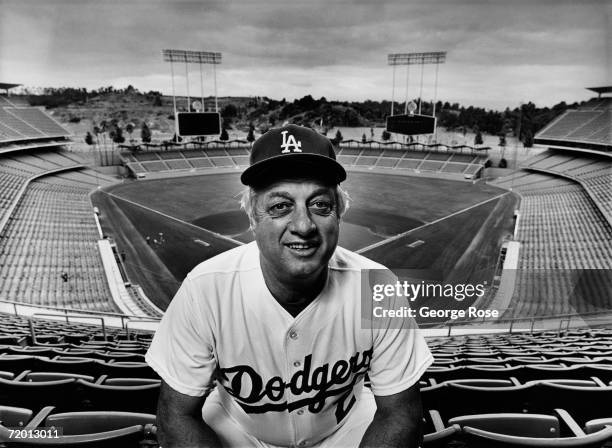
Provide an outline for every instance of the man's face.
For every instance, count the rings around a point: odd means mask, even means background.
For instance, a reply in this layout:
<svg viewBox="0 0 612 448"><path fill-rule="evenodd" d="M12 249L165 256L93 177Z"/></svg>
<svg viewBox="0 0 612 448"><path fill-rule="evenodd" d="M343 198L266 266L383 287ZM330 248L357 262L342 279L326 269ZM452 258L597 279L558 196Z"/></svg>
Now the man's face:
<svg viewBox="0 0 612 448"><path fill-rule="evenodd" d="M262 268L271 269L274 276L285 281L314 279L323 272L337 245L339 230L339 220L335 188L316 180L282 180L274 183L257 191L257 198L254 206L255 224L254 231L256 240L262 256Z"/></svg>

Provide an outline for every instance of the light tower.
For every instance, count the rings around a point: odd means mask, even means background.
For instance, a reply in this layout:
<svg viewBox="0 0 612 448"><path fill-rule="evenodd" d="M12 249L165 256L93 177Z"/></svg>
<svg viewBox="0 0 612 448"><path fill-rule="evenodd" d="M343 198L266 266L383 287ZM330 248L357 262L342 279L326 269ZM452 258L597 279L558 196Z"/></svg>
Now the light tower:
<svg viewBox="0 0 612 448"><path fill-rule="evenodd" d="M391 115L387 121L387 131L394 132L406 135L413 135L427 133L435 133L435 112L437 97L438 73L439 65L445 62L446 56L446 51L440 51L436 52L412 53L396 53L388 54L388 64L393 67L392 95L391 104ZM421 115L424 72L424 66L427 64L435 64L434 98L433 105L433 112L431 117ZM410 65L420 65L421 69L419 94L418 115L413 113L408 114L408 100ZM406 65L406 78L405 101L404 115L394 115L396 67L400 65Z"/></svg>
<svg viewBox="0 0 612 448"><path fill-rule="evenodd" d="M170 62L172 88L173 106L175 121L175 132L177 139L179 135L188 136L219 135L220 131L220 116L218 112L217 84L216 75L216 65L221 64L222 55L218 52L183 50L169 49L163 49L162 54L165 62ZM175 89L174 63L185 63L185 68L187 113L179 113L177 109ZM213 65L213 75L215 110L214 112L205 112L204 94L203 65L208 64ZM189 64L198 64L200 76L200 85L201 89L200 96L201 102L194 101L193 105L190 104L189 87ZM192 106L197 112L191 112Z"/></svg>

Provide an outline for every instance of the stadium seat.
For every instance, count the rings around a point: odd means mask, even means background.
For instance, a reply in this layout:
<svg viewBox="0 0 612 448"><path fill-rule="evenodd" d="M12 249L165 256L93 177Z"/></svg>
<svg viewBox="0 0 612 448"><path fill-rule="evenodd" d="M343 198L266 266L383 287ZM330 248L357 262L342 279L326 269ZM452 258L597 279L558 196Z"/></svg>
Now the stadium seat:
<svg viewBox="0 0 612 448"><path fill-rule="evenodd" d="M100 358L108 361L123 362L140 362L140 363L144 362L144 355L135 353L130 353L110 351L103 354L96 355Z"/></svg>
<svg viewBox="0 0 612 448"><path fill-rule="evenodd" d="M11 346L6 348L6 353L9 354L27 356L40 356L44 357L51 358L58 356L61 352L56 349L52 348L41 347L33 346Z"/></svg>
<svg viewBox="0 0 612 448"><path fill-rule="evenodd" d="M118 386L133 386L142 385L161 384L161 380L156 379L142 378L103 378L102 381L99 381L98 384Z"/></svg>
<svg viewBox="0 0 612 448"><path fill-rule="evenodd" d="M160 383L152 384L128 385L97 384L82 380L78 380L79 410L87 411L92 410L111 410L135 412L155 413L160 389Z"/></svg>
<svg viewBox="0 0 612 448"><path fill-rule="evenodd" d="M31 370L39 372L60 372L97 377L104 373L104 368L102 362L89 358L67 357L57 357L53 360L45 359L37 359L34 364L34 366Z"/></svg>
<svg viewBox="0 0 612 448"><path fill-rule="evenodd" d="M469 447L505 448L522 447L572 447L591 448L600 447L607 441L612 440L612 427L606 427L591 434L585 434L562 409L557 411L559 416L567 428L562 428L557 416L534 414L506 414L472 415L461 416L450 420L448 424L457 424L461 426L463 436Z"/></svg>
<svg viewBox="0 0 612 448"><path fill-rule="evenodd" d="M612 416L607 418L596 419L586 422L585 427L585 433L590 434L595 433L607 427L612 427ZM612 410L611 413L612 415Z"/></svg>
<svg viewBox="0 0 612 448"><path fill-rule="evenodd" d="M64 341L70 344L76 344L89 340L89 335L84 333L69 333L65 335L64 336Z"/></svg>
<svg viewBox="0 0 612 448"><path fill-rule="evenodd" d="M110 362L103 364L103 374L106 374L110 377L125 377L144 378L159 379L159 377L155 371L147 364L142 362Z"/></svg>
<svg viewBox="0 0 612 448"><path fill-rule="evenodd" d="M2 355L0 358L0 371L6 371L11 372L16 375L25 370L31 370L33 369L36 358L32 356L14 355Z"/></svg>
<svg viewBox="0 0 612 448"><path fill-rule="evenodd" d="M29 422L33 415L32 410L24 408L5 406L0 406L0 425L8 427L23 427Z"/></svg>
<svg viewBox="0 0 612 448"><path fill-rule="evenodd" d="M57 372L31 372L27 373L20 378L21 381L40 382L61 380L66 379L82 379L88 381L94 381L94 377L90 376L77 374L73 373Z"/></svg>
<svg viewBox="0 0 612 448"><path fill-rule="evenodd" d="M521 413L530 409L531 394L531 387L522 385L486 387L454 383L450 381L441 385L440 389L427 391L422 395L425 408L438 410L443 417L447 419L455 416L477 413L510 412Z"/></svg>
<svg viewBox="0 0 612 448"><path fill-rule="evenodd" d="M533 401L534 409L539 410L548 410L556 408L561 408L566 410L573 416L584 422L589 420L609 417L610 413L612 400L612 387L584 387L569 385L557 384L550 382L540 382L531 386L531 394Z"/></svg>
<svg viewBox="0 0 612 448"><path fill-rule="evenodd" d="M5 345L25 345L25 343L27 338L24 336L20 335L2 334L4 335L0 335L0 344Z"/></svg>
<svg viewBox="0 0 612 448"><path fill-rule="evenodd" d="M28 408L37 411L41 409L45 406L55 406L61 410L74 410L74 395L76 391L76 379L66 379L50 381L15 381L0 379L0 403L5 405Z"/></svg>
<svg viewBox="0 0 612 448"><path fill-rule="evenodd" d="M64 435L72 435L90 433L96 433L115 430L135 425L155 424L155 414L109 411L92 411L90 412L72 412L49 415L44 423L48 426L62 427Z"/></svg>
<svg viewBox="0 0 612 448"><path fill-rule="evenodd" d="M437 411L433 410L428 410L424 419L424 438L423 442L424 447L431 448L446 447L447 443L453 439L460 431L460 425L451 425L447 427L444 425L442 419Z"/></svg>
<svg viewBox="0 0 612 448"><path fill-rule="evenodd" d="M153 425L155 419L155 415L117 412L73 412L49 415L44 422L44 428L62 428L57 438L43 438L30 437L22 439L11 439L11 443L5 444L9 447L34 447L43 446L81 448L136 448L144 446L157 446L155 438L156 429ZM6 427L0 425L0 441L8 440L9 432Z"/></svg>
<svg viewBox="0 0 612 448"><path fill-rule="evenodd" d="M10 380L14 378L15 376L15 374L11 372L4 371L0 371L0 378Z"/></svg>
<svg viewBox="0 0 612 448"><path fill-rule="evenodd" d="M455 380L450 380L441 384L457 384L470 386L483 387L510 387L518 385L515 381L510 380L496 379L457 379Z"/></svg>
<svg viewBox="0 0 612 448"><path fill-rule="evenodd" d="M511 435L520 435L523 437L538 437L543 438L558 437L560 433L560 425L557 417L550 415L517 413L496 413L492 414L485 414L465 415L454 417L449 420L449 424L456 424L462 427L468 427L477 428L481 430Z"/></svg>

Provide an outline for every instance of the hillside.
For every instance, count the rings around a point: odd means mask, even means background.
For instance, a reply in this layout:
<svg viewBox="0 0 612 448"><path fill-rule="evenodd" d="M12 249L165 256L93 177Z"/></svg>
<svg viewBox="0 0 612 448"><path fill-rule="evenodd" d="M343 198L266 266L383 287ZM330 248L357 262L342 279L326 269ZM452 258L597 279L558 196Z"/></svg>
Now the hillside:
<svg viewBox="0 0 612 448"><path fill-rule="evenodd" d="M107 87L92 91L70 88L48 88L27 95L27 99L31 105L47 107L55 118L64 123L77 135L84 135L98 127L118 129L129 132L133 129L132 138L140 137L140 128L145 122L154 135L170 136L174 133L173 98L154 91L141 92L131 86L124 89ZM243 135L252 127L260 133L273 126L288 122L314 127L323 130L340 126L354 127L358 126L375 127L383 126L391 108L390 102L384 101L345 102L329 101L325 98L316 99L309 95L292 102L261 97L219 97L218 104L225 128ZM507 109L503 112L439 101L435 105L438 126L448 130L479 131L493 135L515 135L520 130L520 139L529 147L536 132L561 113L578 104L568 105L564 102L551 107L538 108L532 103L523 104L521 108ZM177 109L182 112L188 110L187 98L177 97ZM214 98L208 96L204 100L205 110L215 110ZM431 115L434 104L423 102L422 114ZM403 111L403 104L396 103L395 111ZM191 97L189 103L201 99Z"/></svg>

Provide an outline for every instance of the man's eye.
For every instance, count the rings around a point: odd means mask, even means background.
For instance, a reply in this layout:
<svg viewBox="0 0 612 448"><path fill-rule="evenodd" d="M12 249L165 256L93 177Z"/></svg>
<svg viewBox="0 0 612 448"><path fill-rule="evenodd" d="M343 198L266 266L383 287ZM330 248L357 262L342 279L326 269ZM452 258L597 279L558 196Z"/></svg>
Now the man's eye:
<svg viewBox="0 0 612 448"><path fill-rule="evenodd" d="M285 212L290 209L290 204L286 203L279 203L275 204L270 207L270 211L273 213L280 213Z"/></svg>
<svg viewBox="0 0 612 448"><path fill-rule="evenodd" d="M324 201L316 201L311 205L316 211L321 212L331 212L332 208L332 204L330 202Z"/></svg>

